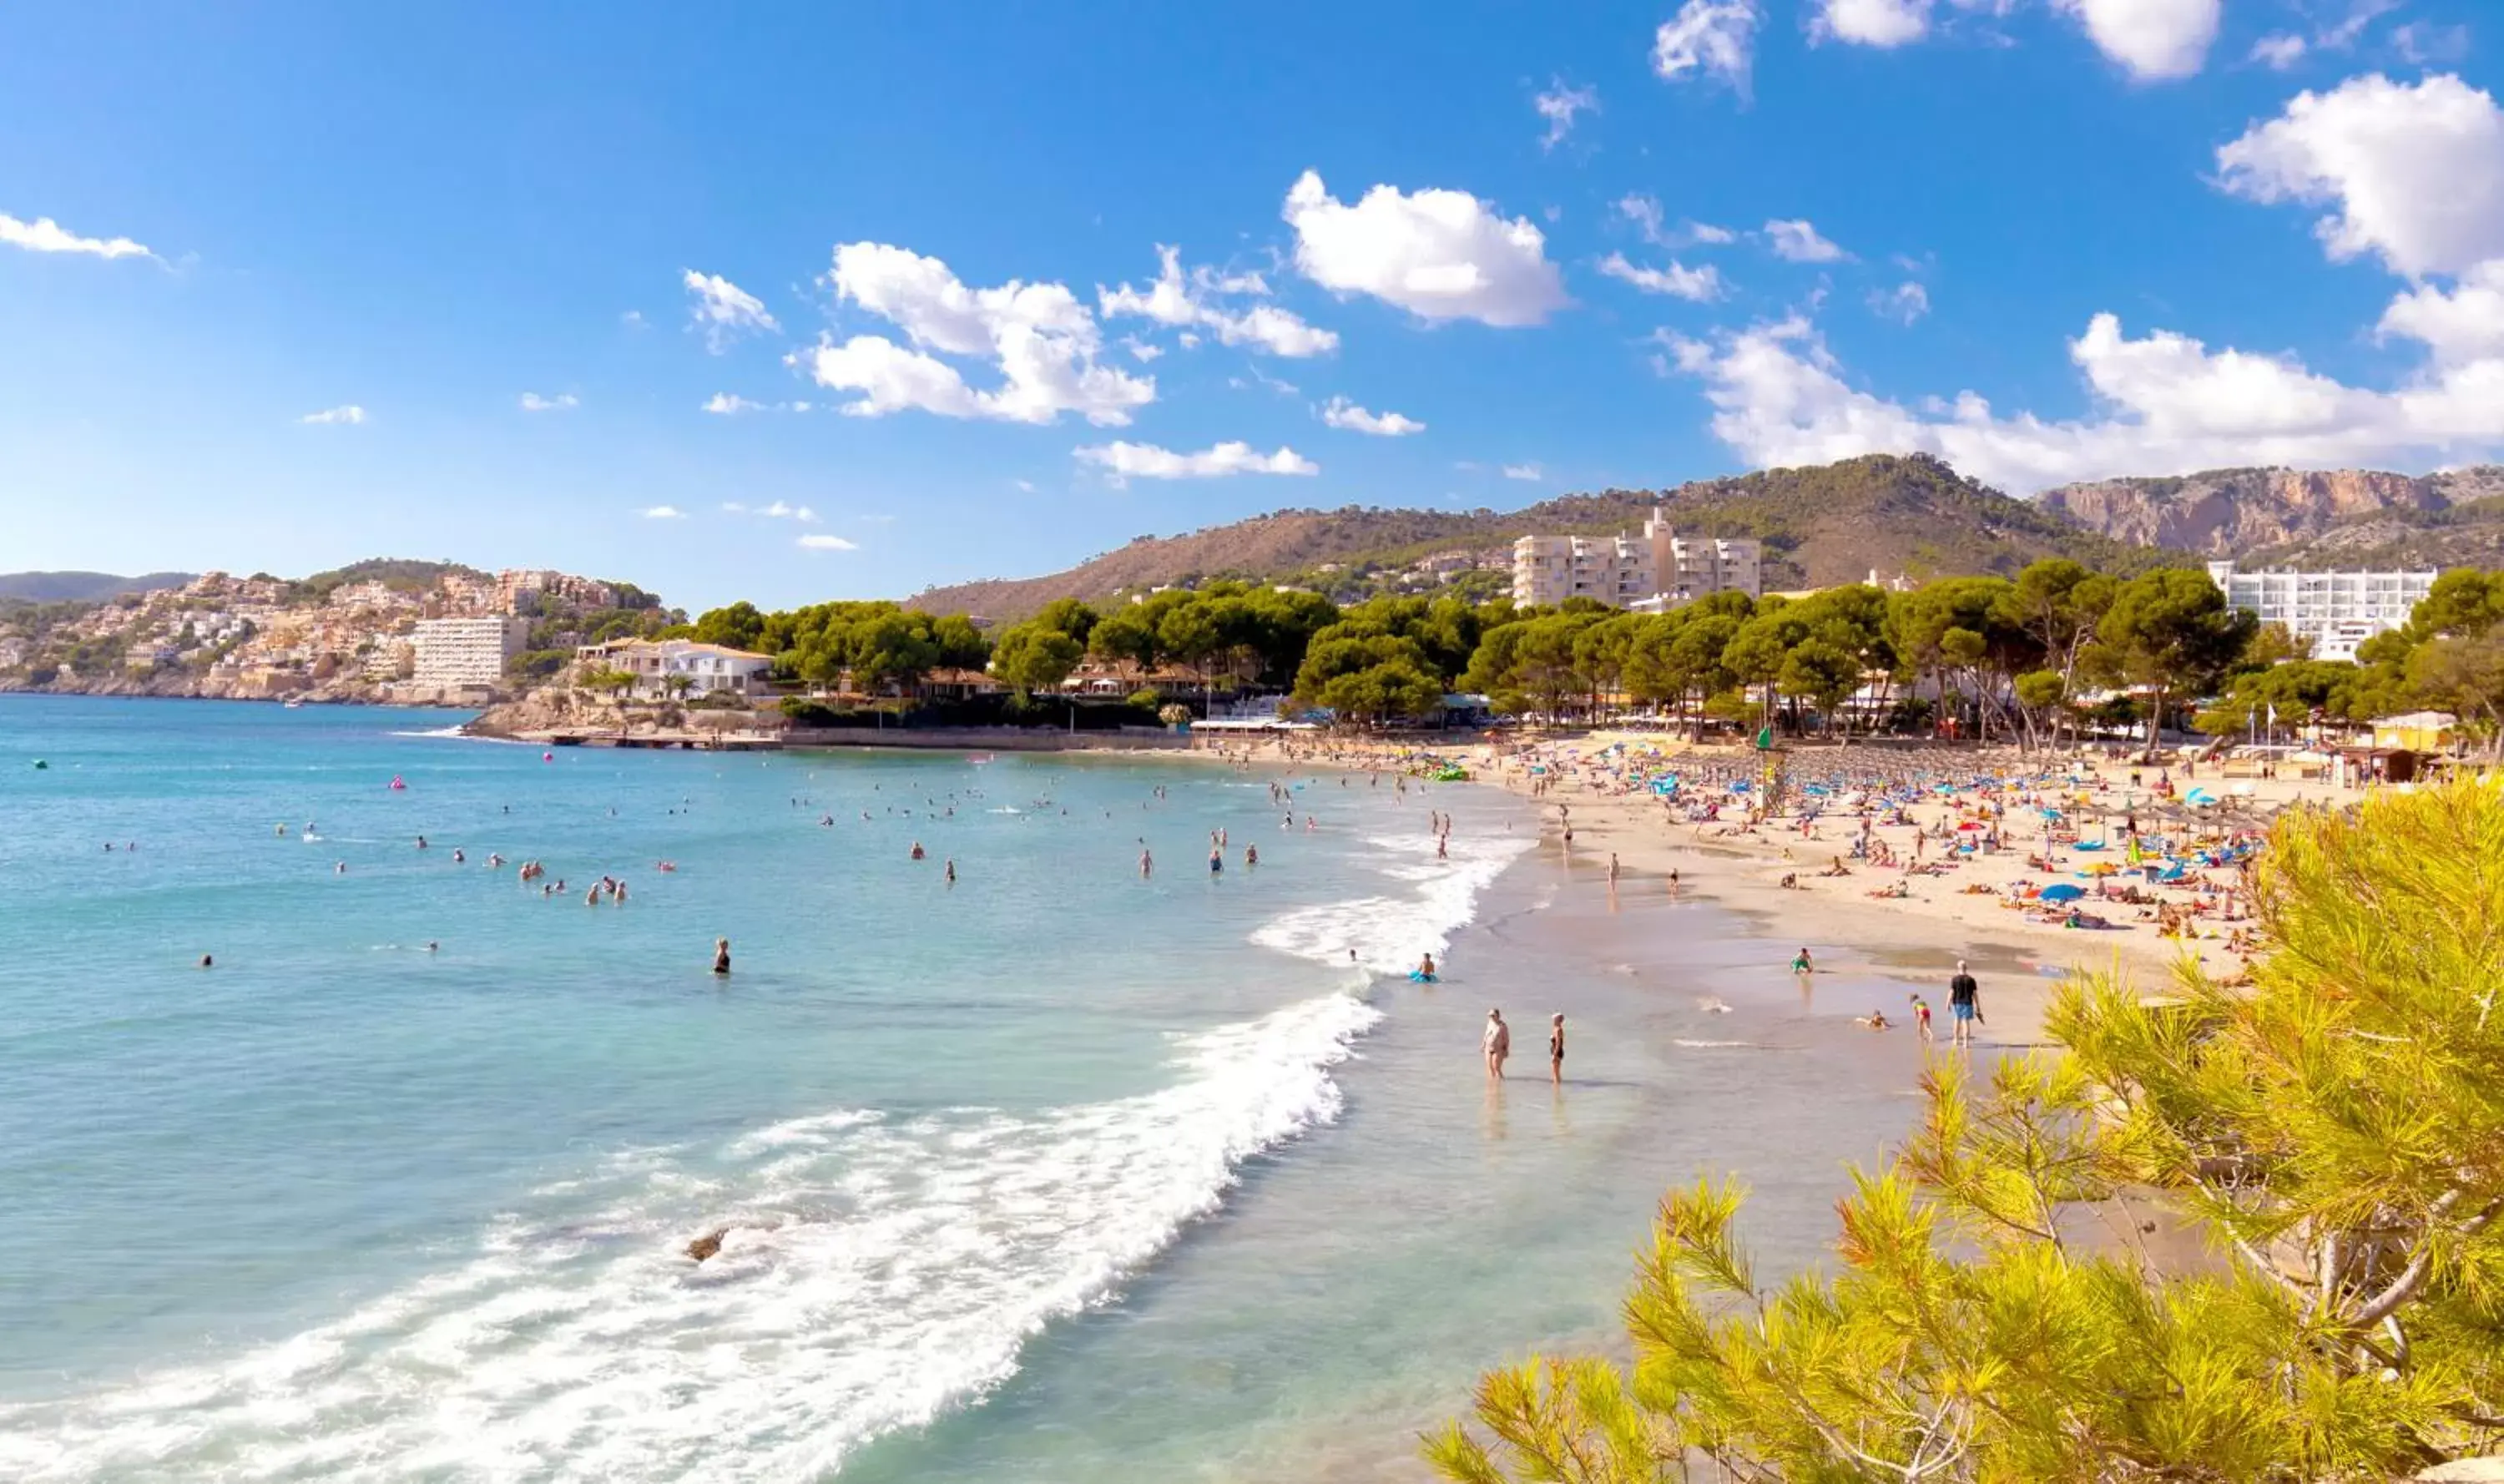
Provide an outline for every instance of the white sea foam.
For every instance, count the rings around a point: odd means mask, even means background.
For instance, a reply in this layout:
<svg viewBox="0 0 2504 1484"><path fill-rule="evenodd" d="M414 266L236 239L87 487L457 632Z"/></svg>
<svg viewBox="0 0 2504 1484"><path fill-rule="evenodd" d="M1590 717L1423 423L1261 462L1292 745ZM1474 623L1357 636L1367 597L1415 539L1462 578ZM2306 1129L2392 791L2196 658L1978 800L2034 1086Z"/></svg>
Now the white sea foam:
<svg viewBox="0 0 2504 1484"><path fill-rule="evenodd" d="M851 1109L756 1129L716 1149L636 1150L612 1157L596 1176L542 1191L546 1212L512 1214L490 1225L471 1259L318 1329L214 1364L158 1373L97 1395L0 1409L0 1477L22 1481L115 1479L800 1480L821 1478L867 1439L960 1406L1014 1373L1022 1345L1046 1324L1100 1300L1221 1200L1248 1157L1337 1117L1341 1097L1328 1071L1379 1013L1349 996L1330 995L1176 1043L1183 1079L1167 1090L1030 1115L970 1109L905 1118ZM699 1266L681 1254L690 1237L726 1225L720 1253Z"/></svg>
<svg viewBox="0 0 2504 1484"><path fill-rule="evenodd" d="M1354 948L1359 965L1374 973L1406 973L1424 952L1443 953L1453 932L1473 920L1478 894L1532 844L1527 840L1505 837L1451 843L1449 858L1437 858L1430 838L1377 837L1367 842L1378 851L1374 868L1386 877L1414 887L1407 894L1367 896L1297 909L1265 924L1250 935L1254 944L1321 963L1345 966Z"/></svg>

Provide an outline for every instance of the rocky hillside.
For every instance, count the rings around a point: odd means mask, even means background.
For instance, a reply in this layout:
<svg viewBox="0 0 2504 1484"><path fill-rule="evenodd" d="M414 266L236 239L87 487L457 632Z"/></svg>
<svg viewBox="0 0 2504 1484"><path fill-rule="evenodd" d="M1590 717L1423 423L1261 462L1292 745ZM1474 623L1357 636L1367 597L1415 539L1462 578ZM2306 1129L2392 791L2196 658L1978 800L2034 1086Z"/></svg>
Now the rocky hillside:
<svg viewBox="0 0 2504 1484"><path fill-rule="evenodd" d="M90 571L63 570L0 573L0 600L19 600L32 603L97 603L124 593L144 593L182 586L193 579L194 573L157 572L129 577Z"/></svg>
<svg viewBox="0 0 2504 1484"><path fill-rule="evenodd" d="M1145 536L1061 573L961 584L926 591L910 601L917 607L1014 620L1063 595L1100 602L1119 592L1218 577L1308 581L1323 565L1399 567L1445 551L1502 564L1514 538L1529 534L1597 535L1637 531L1654 505L1667 505L1681 530L1708 535L1751 535L1766 542L1766 587L1787 589L1863 580L1874 568L1883 576L2012 571L2044 555L2066 555L2111 570L2135 571L2164 557L2083 529L2074 522L1980 485L1930 457L1868 456L1828 466L1770 470L1662 490L1615 490L1565 497L1511 512L1375 509L1290 510L1171 537Z"/></svg>
<svg viewBox="0 0 2504 1484"><path fill-rule="evenodd" d="M2408 539L2405 534L2462 529L2436 519L2464 505L2504 495L2504 467L2486 466L2423 477L2363 470L2305 471L2281 468L2228 469L2172 478L2118 478L2056 488L2039 497L2043 508L2116 540L2212 557L2236 556L2248 561L2264 553L2288 561L2317 549L2320 559L2346 562ZM2431 550L2444 544L2439 535L2420 543Z"/></svg>

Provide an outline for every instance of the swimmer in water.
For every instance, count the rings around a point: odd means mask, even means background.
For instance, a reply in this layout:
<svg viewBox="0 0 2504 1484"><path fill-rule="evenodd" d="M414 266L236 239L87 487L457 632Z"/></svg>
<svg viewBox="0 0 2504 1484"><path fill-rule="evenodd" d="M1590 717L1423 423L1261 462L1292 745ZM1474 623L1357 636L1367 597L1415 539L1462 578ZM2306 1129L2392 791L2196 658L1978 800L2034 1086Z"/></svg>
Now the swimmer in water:
<svg viewBox="0 0 2504 1484"><path fill-rule="evenodd" d="M1222 873L1224 867L1222 846L1213 846L1209 854L1209 870L1212 876Z"/></svg>
<svg viewBox="0 0 2504 1484"><path fill-rule="evenodd" d="M1424 954L1416 972L1421 980L1431 981L1437 978L1438 970L1433 955L1429 952Z"/></svg>
<svg viewBox="0 0 2504 1484"><path fill-rule="evenodd" d="M952 857L945 863L945 879L948 885L953 887L956 880L956 871Z"/></svg>
<svg viewBox="0 0 2504 1484"><path fill-rule="evenodd" d="M1247 870L1256 867L1259 863L1259 858L1257 846L1248 845L1245 854L1245 865Z"/></svg>
<svg viewBox="0 0 2504 1484"><path fill-rule="evenodd" d="M1139 860L1139 873L1143 879L1151 878L1153 870L1153 860L1151 851L1143 848Z"/></svg>
<svg viewBox="0 0 2504 1484"><path fill-rule="evenodd" d="M725 937L716 939L712 973L716 976L728 976L731 972L730 940Z"/></svg>
<svg viewBox="0 0 2504 1484"><path fill-rule="evenodd" d="M203 953L199 961L199 968L204 969L213 968L213 955Z"/></svg>
<svg viewBox="0 0 2504 1484"><path fill-rule="evenodd" d="M910 858L915 861L921 861L926 858L923 846L917 840L911 847Z"/></svg>

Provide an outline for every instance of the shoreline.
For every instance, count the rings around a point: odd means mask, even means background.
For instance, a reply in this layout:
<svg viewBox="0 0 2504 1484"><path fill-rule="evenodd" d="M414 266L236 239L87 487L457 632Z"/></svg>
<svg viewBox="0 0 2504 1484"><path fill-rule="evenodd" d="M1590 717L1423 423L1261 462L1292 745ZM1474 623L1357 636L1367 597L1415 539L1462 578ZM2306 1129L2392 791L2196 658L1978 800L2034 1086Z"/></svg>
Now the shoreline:
<svg viewBox="0 0 2504 1484"><path fill-rule="evenodd" d="M1245 748L1258 761L1406 774L1430 758L1467 768L1471 784L1499 788L1537 808L1539 855L1600 886L1615 853L1625 891L1674 893L1713 903L1747 918L1756 937L1811 949L1821 971L1854 965L1923 985L1946 1040L1945 983L1960 958L1983 981L1983 1010L1993 1042L2039 1043L2053 985L2073 973L2120 973L2142 994L2166 993L2187 963L2217 979L2239 975L2244 962L2236 934L2246 925L2228 867L2190 872L2176 884L2132 881L2140 901L2100 900L2084 872L2107 853L2047 843L2033 815L2010 807L2002 848L1965 856L1939 876L1847 859L1842 877L1823 874L1850 848L1856 818L1831 812L1802 836L1796 806L1747 829L1734 810L1724 822L1690 823L1628 780L1649 769L1753 767L1753 749L1691 746L1657 735L1597 732L1503 747L1481 740L1443 747L1335 740L1303 752L1280 741ZM2076 771L2066 803L2088 842L2120 842L2127 818L2178 839L2266 832L2269 810L2354 797L2317 781L2236 780L2236 811L2195 820L2183 807L2131 782L2128 765L1964 747L1908 753L1848 746L1789 749L1791 768L1800 773L1913 762L1959 776ZM2077 905L2111 923L2107 931L2070 929L2009 907L2022 884L2080 883L2090 893ZM1914 824L1876 823L1870 837L1908 858L1918 832L1935 842L1963 806L1925 799L1910 806ZM2169 936L2164 918L2179 913L2192 936ZM2179 786L2228 787L2186 776ZM2162 769L2138 769L2151 786ZM2029 863L2047 852L2055 871ZM1873 887L1906 894L1873 899Z"/></svg>

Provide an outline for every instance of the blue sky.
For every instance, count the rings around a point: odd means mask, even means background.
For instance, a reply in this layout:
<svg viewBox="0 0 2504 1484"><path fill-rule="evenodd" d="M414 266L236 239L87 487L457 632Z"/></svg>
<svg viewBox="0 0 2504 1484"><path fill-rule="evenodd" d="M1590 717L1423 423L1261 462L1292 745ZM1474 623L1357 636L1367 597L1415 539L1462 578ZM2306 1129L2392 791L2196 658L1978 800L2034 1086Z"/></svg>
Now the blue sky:
<svg viewBox="0 0 2504 1484"><path fill-rule="evenodd" d="M1051 570L1125 541L1297 504L1492 505L1890 449L1929 449L2018 494L2074 478L2258 463L2431 468L2504 452L2504 135L2492 10L2478 0L1715 0L1582 6L1463 3L738 6L181 7L91 1L0 11L0 568L311 569L376 553L562 568L637 580L689 605L904 594L930 583Z"/></svg>

